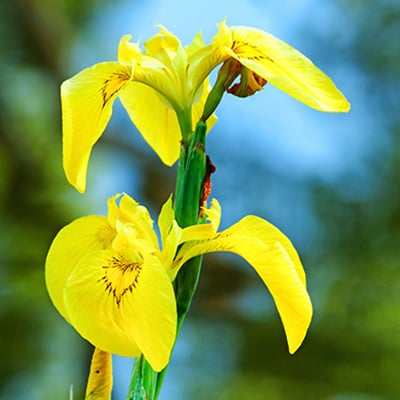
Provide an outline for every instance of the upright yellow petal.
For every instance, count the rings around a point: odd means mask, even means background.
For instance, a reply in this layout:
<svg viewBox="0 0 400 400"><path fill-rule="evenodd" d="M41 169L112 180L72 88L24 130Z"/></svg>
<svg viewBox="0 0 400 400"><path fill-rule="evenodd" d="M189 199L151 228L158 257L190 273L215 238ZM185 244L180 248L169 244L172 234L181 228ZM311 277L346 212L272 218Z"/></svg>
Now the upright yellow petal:
<svg viewBox="0 0 400 400"><path fill-rule="evenodd" d="M165 367L168 362L175 339L176 331L176 307L175 298L171 282L164 268L156 258L146 254L142 260L137 259L134 251L130 249L121 249L117 252L107 250L89 253L73 270L66 284L64 291L65 306L71 323L80 334L95 346L105 351L129 357L138 356L142 352L154 370L159 371Z"/></svg>
<svg viewBox="0 0 400 400"><path fill-rule="evenodd" d="M310 323L312 315L312 307L310 299L306 290L305 275L299 258L289 239L276 228L263 219L253 216L248 216L224 231L218 234L214 239L197 242L188 242L182 246L176 258L176 262L173 266L175 272L189 259L198 255L211 252L226 251L235 253L243 257L254 268L269 290L274 300L282 321L287 338L290 353L294 353L303 341Z"/></svg>
<svg viewBox="0 0 400 400"><path fill-rule="evenodd" d="M192 109L192 121L199 121L202 116L204 111L204 107L208 97L208 95L211 89L208 78L206 78L201 86L199 90L201 91L200 95L199 100L195 99ZM216 122L218 118L214 113L207 120L207 132L209 132Z"/></svg>
<svg viewBox="0 0 400 400"><path fill-rule="evenodd" d="M63 165L68 180L79 192L84 192L86 187L86 178L88 162L92 148L104 131L112 113L112 105L115 99L130 79L131 69L113 61L95 65L82 71L70 79L66 80L61 86L61 94L63 137Z"/></svg>
<svg viewBox="0 0 400 400"><path fill-rule="evenodd" d="M190 78L190 84L192 88L199 88L204 81L205 81L212 71L212 70L231 56L227 53L225 48L221 48L214 45L207 45L200 48L193 52L189 58L188 62L189 64L188 75Z"/></svg>
<svg viewBox="0 0 400 400"><path fill-rule="evenodd" d="M160 261L164 267L168 275L172 281L174 277L174 272L170 269L177 251L178 247L181 242L182 230L174 220L163 243L162 249L159 256Z"/></svg>
<svg viewBox="0 0 400 400"><path fill-rule="evenodd" d="M137 82L133 82L121 93L120 98L132 121L147 142L165 164L169 166L173 165L179 156L181 136L179 125L175 111L165 105L166 103L161 101L160 96L150 87Z"/></svg>
<svg viewBox="0 0 400 400"><path fill-rule="evenodd" d="M189 58L196 52L205 46L201 31L200 33L199 31L194 37L191 43L185 47L186 52Z"/></svg>
<svg viewBox="0 0 400 400"><path fill-rule="evenodd" d="M115 236L116 232L109 224L106 217L98 216L89 216L77 219L58 232L51 245L46 259L45 274L46 285L51 299L53 303L63 317L69 321L68 314L65 308L63 294L63 289L68 278L71 272L82 258L91 252L102 250L110 246Z"/></svg>
<svg viewBox="0 0 400 400"><path fill-rule="evenodd" d="M187 54L179 39L160 24L160 31L155 35L144 43L146 50L146 55L156 58L172 72L176 73L176 79L181 81L184 86L185 80L187 61Z"/></svg>
<svg viewBox="0 0 400 400"><path fill-rule="evenodd" d="M123 223L129 222L134 226L136 231L138 231L139 235L155 248L159 247L158 246L158 239L156 234L153 228L153 221L147 208L135 201L133 198L126 194L123 194L120 201L119 208L120 211L119 218Z"/></svg>
<svg viewBox="0 0 400 400"><path fill-rule="evenodd" d="M139 47L139 43L131 43L132 35L123 35L120 40L118 50L118 61L122 64L128 66L132 68L137 61L140 65L143 55L143 53Z"/></svg>
<svg viewBox="0 0 400 400"><path fill-rule="evenodd" d="M97 348L95 348L92 358L88 380L86 389L85 400L111 400L112 382L112 355Z"/></svg>
<svg viewBox="0 0 400 400"><path fill-rule="evenodd" d="M158 219L158 226L160 231L161 239L161 243L165 243L166 240L175 218L174 212L172 204L172 195L170 195L166 202L163 205L160 212Z"/></svg>

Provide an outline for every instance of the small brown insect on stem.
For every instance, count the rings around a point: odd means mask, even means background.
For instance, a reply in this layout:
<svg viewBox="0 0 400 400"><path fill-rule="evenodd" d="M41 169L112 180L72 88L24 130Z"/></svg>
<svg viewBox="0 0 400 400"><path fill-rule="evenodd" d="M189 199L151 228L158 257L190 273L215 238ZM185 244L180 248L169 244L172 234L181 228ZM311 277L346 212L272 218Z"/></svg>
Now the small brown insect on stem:
<svg viewBox="0 0 400 400"><path fill-rule="evenodd" d="M210 194L212 189L211 176L216 170L215 166L212 162L209 156L207 154L206 159L206 171L204 179L202 185L202 194L200 202L200 213L199 217L202 218L204 217L204 213L203 208L206 204L206 202Z"/></svg>

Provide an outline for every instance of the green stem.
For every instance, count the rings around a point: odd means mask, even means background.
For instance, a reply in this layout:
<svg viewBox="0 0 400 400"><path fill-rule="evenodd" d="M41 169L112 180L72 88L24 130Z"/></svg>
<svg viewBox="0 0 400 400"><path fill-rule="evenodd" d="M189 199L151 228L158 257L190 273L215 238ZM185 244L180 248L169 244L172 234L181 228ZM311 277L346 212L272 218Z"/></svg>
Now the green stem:
<svg viewBox="0 0 400 400"><path fill-rule="evenodd" d="M175 213L175 219L182 228L193 225L198 223L203 183L206 171L205 140L207 128L205 123L199 121L190 144L188 148L183 144L180 161L180 166L184 165L177 177L175 201L174 209ZM189 310L198 284L203 257L199 256L188 261L181 269L174 283L177 305L178 322L177 325L177 338L185 318ZM167 369L167 367L158 374L156 393L156 398L158 397Z"/></svg>
<svg viewBox="0 0 400 400"><path fill-rule="evenodd" d="M188 261L184 266L182 270L189 271L185 274L177 274L181 276L179 282L177 277L175 284L175 290L177 298L177 310L178 314L177 329L177 338L178 336L186 316L189 311L199 280L202 262L202 256L198 256ZM168 366L166 366L158 375L156 386L155 399L157 399L167 371Z"/></svg>

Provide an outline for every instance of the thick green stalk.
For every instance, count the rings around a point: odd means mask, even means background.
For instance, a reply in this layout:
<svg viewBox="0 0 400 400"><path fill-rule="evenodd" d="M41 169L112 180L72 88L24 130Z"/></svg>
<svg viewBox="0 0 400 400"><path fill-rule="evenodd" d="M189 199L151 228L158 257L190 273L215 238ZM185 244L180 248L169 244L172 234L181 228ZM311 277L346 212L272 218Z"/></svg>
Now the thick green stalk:
<svg viewBox="0 0 400 400"><path fill-rule="evenodd" d="M199 122L196 126L192 141L188 150L182 182L177 182L178 188L176 195L174 208L175 212L175 219L182 228L197 224L199 219L200 204L202 193L204 179L206 172L205 140L207 128L205 123ZM198 282L201 264L201 257L198 257L186 263L179 273L175 281L175 290L177 302L178 318L178 327L180 328L183 320L189 309Z"/></svg>
<svg viewBox="0 0 400 400"><path fill-rule="evenodd" d="M198 223L203 184L206 170L205 140L207 128L205 122L198 122L190 144L188 148L183 144L180 161L180 166L184 165L177 177L176 188L174 211L176 220L181 227L187 227ZM203 257L199 256L188 261L181 269L174 283L177 305L178 320L177 329L177 337L184 320L189 310L198 284ZM167 370L167 366L158 376L156 392L156 399L158 396Z"/></svg>

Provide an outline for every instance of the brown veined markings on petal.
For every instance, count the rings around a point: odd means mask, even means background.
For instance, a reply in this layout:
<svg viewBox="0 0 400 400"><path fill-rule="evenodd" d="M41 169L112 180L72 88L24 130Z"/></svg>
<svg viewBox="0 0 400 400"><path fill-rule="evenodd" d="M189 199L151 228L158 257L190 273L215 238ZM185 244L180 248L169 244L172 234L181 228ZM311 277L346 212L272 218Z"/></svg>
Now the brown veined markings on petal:
<svg viewBox="0 0 400 400"><path fill-rule="evenodd" d="M108 78L104 80L104 84L101 89L102 96L103 100L103 109L107 103L115 94L119 92L124 85L130 80L130 75L127 71L121 70L112 73Z"/></svg>
<svg viewBox="0 0 400 400"><path fill-rule="evenodd" d="M275 61L269 57L265 54L261 53L260 52L258 48L252 44L248 42L233 40L231 49L235 52L234 53L241 57L251 60L267 60L271 62Z"/></svg>
<svg viewBox="0 0 400 400"><path fill-rule="evenodd" d="M129 262L126 258L121 255L118 255L111 258L106 266L102 266L104 273L103 277L97 282L103 282L105 291L110 295L112 295L115 304L119 307L125 294L130 293L137 287L142 268L141 264Z"/></svg>

